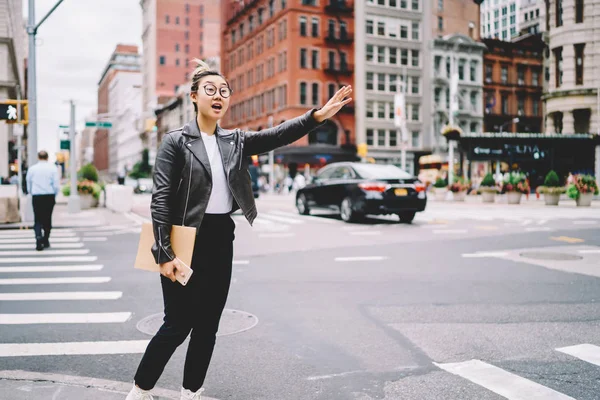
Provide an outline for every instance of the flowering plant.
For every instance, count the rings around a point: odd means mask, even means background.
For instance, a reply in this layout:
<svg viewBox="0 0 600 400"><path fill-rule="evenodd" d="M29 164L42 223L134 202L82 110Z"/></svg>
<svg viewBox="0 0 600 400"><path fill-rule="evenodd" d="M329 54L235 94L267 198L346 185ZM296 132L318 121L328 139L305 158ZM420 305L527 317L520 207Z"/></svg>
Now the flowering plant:
<svg viewBox="0 0 600 400"><path fill-rule="evenodd" d="M567 193L570 198L577 200L581 194L585 194L590 193L595 194L599 194L599 190L598 185L594 177L590 175L574 175L574 183L570 184L567 190Z"/></svg>
<svg viewBox="0 0 600 400"><path fill-rule="evenodd" d="M504 180L502 184L502 192L505 193L512 192L516 192L524 194L529 194L530 188L528 181L525 174L517 172L511 172L505 176Z"/></svg>
<svg viewBox="0 0 600 400"><path fill-rule="evenodd" d="M488 192L495 193L499 191L499 189L493 176L490 172L484 176L484 177L479 187L479 192Z"/></svg>
<svg viewBox="0 0 600 400"><path fill-rule="evenodd" d="M444 135L446 135L452 133L456 133L459 135L463 134L462 133L461 127L454 125L447 124L449 125L445 125L441 130L441 134Z"/></svg>
<svg viewBox="0 0 600 400"><path fill-rule="evenodd" d="M77 192L80 194L91 194L95 199L99 199L101 193L103 189L102 186L95 182L90 180L82 180L77 182ZM62 187L62 192L64 196L70 196L70 185L68 184Z"/></svg>
<svg viewBox="0 0 600 400"><path fill-rule="evenodd" d="M454 193L466 191L471 187L470 182L461 178L456 178L452 184L448 186L449 190Z"/></svg>

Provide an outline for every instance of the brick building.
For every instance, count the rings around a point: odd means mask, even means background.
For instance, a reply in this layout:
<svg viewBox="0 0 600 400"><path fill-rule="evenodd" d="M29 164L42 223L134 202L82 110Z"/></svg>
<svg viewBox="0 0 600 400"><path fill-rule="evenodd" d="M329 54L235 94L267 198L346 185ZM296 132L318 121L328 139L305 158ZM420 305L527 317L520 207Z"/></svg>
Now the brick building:
<svg viewBox="0 0 600 400"><path fill-rule="evenodd" d="M222 122L223 127L239 127L244 129L257 130L281 123L302 114L312 107L320 107L343 85L353 84L354 56L354 38L353 5L346 1L304 0L255 0L251 1L223 1L222 6L223 29L222 34L222 70L230 82L234 91L229 112ZM275 151L275 162L282 164L310 164L314 166L343 159L355 159L354 107L350 104L328 123L292 145Z"/></svg>
<svg viewBox="0 0 600 400"><path fill-rule="evenodd" d="M544 74L543 69L543 54L545 45L539 34L535 35L528 34L509 42L493 39L484 39L487 50L484 56L484 104L485 108L484 127L484 132L498 132L501 128L505 132L543 132L543 104L542 99ZM511 122L516 118L520 120L516 123Z"/></svg>

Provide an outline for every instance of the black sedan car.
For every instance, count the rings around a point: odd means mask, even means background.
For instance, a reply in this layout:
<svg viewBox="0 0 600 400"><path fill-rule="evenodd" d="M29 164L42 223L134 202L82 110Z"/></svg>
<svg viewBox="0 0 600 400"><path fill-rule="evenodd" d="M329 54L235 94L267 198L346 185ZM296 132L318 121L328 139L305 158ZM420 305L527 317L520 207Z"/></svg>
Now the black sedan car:
<svg viewBox="0 0 600 400"><path fill-rule="evenodd" d="M399 168L393 165L387 165L352 162L341 162L331 164L321 169L317 175L308 185L298 191L296 195L296 206L300 214L308 215L311 209L327 209L339 211L343 220L347 222L358 221L367 214L375 215L390 214L397 214L401 222L408 223L412 222L416 213L424 210L427 202L426 188L418 179Z"/></svg>

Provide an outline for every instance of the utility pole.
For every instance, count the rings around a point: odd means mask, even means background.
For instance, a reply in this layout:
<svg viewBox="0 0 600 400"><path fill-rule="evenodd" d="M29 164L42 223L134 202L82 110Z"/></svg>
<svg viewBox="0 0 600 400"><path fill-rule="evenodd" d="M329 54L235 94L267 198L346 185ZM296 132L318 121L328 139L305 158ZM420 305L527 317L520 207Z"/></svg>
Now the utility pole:
<svg viewBox="0 0 600 400"><path fill-rule="evenodd" d="M275 183L274 180L275 180L274 175L274 151L270 151L269 154L269 191L272 195L274 192ZM272 115L268 117L268 128L272 128L273 126L273 117Z"/></svg>
<svg viewBox="0 0 600 400"><path fill-rule="evenodd" d="M29 37L28 54L28 93L29 109L28 138L27 144L28 148L28 168L37 162L37 98L36 73L36 53L35 42L37 31L41 25L64 0L59 0L54 6L36 26L35 20L35 0L29 0L28 5L28 17L27 32Z"/></svg>
<svg viewBox="0 0 600 400"><path fill-rule="evenodd" d="M456 60L454 54L458 46L458 42L455 46L455 51L452 52L451 57L451 61L450 68L451 66L450 87L450 99L449 122L449 126L454 126L454 113L456 109L457 101L458 74L456 70ZM454 140L448 140L448 184L451 185L454 181Z"/></svg>
<svg viewBox="0 0 600 400"><path fill-rule="evenodd" d="M80 204L80 198L77 191L77 167L76 163L77 161L75 145L75 105L72 99L70 101L70 124L69 129L70 151L69 157L70 183L70 193L68 201L68 209L69 213L75 213L80 212L81 207Z"/></svg>

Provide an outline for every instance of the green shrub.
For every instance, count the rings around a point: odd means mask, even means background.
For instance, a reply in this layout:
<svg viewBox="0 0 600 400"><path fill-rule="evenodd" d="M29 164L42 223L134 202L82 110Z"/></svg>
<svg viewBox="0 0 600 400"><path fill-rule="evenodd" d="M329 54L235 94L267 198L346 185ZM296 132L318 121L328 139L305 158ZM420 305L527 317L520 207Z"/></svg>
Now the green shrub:
<svg viewBox="0 0 600 400"><path fill-rule="evenodd" d="M560 180L557 173L553 170L552 170L550 171L549 171L545 178L544 185L546 187L558 187L562 186L560 182Z"/></svg>
<svg viewBox="0 0 600 400"><path fill-rule="evenodd" d="M433 186L436 188L444 188L448 185L447 184L445 180L441 178L437 178Z"/></svg>
<svg viewBox="0 0 600 400"><path fill-rule="evenodd" d="M480 186L487 187L492 187L496 186L496 183L494 178L492 174L491 173L487 173L489 174L486 174L482 181Z"/></svg>
<svg viewBox="0 0 600 400"><path fill-rule="evenodd" d="M85 165L78 171L78 180L89 180L94 182L98 182L98 172L96 168L93 164L89 163Z"/></svg>
<svg viewBox="0 0 600 400"><path fill-rule="evenodd" d="M570 185L567 189L567 195L571 198L577 200L583 192L585 195L586 193L599 194L599 189L596 181L594 177L590 175L574 175L574 183Z"/></svg>

